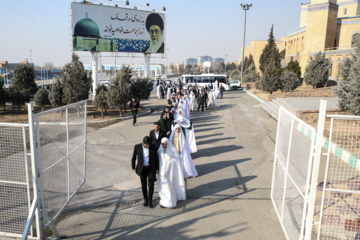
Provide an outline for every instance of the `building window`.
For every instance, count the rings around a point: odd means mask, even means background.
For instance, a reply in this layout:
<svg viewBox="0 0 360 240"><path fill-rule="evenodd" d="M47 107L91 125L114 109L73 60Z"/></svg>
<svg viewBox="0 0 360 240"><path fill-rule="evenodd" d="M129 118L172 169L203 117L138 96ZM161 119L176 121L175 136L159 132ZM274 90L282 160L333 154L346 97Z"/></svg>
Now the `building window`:
<svg viewBox="0 0 360 240"><path fill-rule="evenodd" d="M338 58L337 63L337 78L339 78L340 70L341 58Z"/></svg>
<svg viewBox="0 0 360 240"><path fill-rule="evenodd" d="M344 16L348 15L347 14L347 8L344 8L343 13Z"/></svg>
<svg viewBox="0 0 360 240"><path fill-rule="evenodd" d="M332 75L333 65L333 61L334 60L330 59L330 63L329 72L329 77L333 76Z"/></svg>
<svg viewBox="0 0 360 240"><path fill-rule="evenodd" d="M357 41L360 41L360 33L357 33L352 36L351 47L354 47Z"/></svg>

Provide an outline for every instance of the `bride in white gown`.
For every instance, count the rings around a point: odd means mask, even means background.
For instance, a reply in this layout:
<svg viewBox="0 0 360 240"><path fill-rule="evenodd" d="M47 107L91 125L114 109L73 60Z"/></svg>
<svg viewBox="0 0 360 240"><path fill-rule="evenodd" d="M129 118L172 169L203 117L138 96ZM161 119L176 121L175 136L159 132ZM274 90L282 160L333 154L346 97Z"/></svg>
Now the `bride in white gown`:
<svg viewBox="0 0 360 240"><path fill-rule="evenodd" d="M161 145L158 151L159 161L158 189L159 195L161 199L159 203L161 207L172 208L176 207L177 201L182 200L186 200L185 183L184 177L179 154L175 146L168 141L170 140L164 137L161 141Z"/></svg>
<svg viewBox="0 0 360 240"><path fill-rule="evenodd" d="M193 162L192 158L190 154L190 150L188 141L187 141L183 132L180 125L178 124L177 123L172 131L172 132L169 139L171 143L175 146L179 153L184 173L184 177L186 178L193 177L197 177L198 173Z"/></svg>

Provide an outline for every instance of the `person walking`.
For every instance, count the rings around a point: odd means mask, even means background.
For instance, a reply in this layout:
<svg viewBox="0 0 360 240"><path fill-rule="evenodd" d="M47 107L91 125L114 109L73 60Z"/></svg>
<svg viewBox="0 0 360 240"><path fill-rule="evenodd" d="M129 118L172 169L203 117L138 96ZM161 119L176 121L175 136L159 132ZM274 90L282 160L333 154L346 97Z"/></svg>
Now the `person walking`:
<svg viewBox="0 0 360 240"><path fill-rule="evenodd" d="M206 102L207 95L205 94L203 89L202 88L198 99L199 102L197 111L199 111L200 107L202 108L202 113L204 110L204 105Z"/></svg>
<svg viewBox="0 0 360 240"><path fill-rule="evenodd" d="M153 208L152 197L153 199L154 186L154 182L156 178L156 175L159 171L159 161L157 153L157 148L155 145L151 144L151 140L149 136L145 136L142 143L135 145L131 161L131 166L133 170L140 178L142 190L144 200L143 207L150 206L148 207ZM146 190L148 185L149 191Z"/></svg>
<svg viewBox="0 0 360 240"><path fill-rule="evenodd" d="M139 109L140 105L138 101L136 101L135 97L133 97L131 102L130 103L130 108L132 112L133 120L133 125L137 124L136 123L136 116L138 112L138 107Z"/></svg>
<svg viewBox="0 0 360 240"><path fill-rule="evenodd" d="M165 137L167 133L160 129L160 124L159 122L155 122L154 125L154 130L151 130L149 134L149 136L151 139L151 143L157 147L157 149L159 148L161 143L161 139Z"/></svg>

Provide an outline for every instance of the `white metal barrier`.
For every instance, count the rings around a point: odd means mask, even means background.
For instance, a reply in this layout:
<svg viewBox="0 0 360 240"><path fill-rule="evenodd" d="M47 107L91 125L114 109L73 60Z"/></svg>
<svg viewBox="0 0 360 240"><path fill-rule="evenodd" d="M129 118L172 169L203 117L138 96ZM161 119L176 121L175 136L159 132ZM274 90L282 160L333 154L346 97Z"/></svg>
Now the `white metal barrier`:
<svg viewBox="0 0 360 240"><path fill-rule="evenodd" d="M85 181L86 159L86 141L87 101L83 101L36 114L38 152L41 196L42 212L44 219L43 224L44 228L50 226L56 219L70 200L79 189Z"/></svg>
<svg viewBox="0 0 360 240"><path fill-rule="evenodd" d="M33 237L41 238L39 211L37 198L38 190L36 170L34 134L34 124L32 116L32 105L28 104L29 124L0 123L0 203L0 235L10 237ZM26 234L23 234L25 225L29 226ZM36 233L33 232L32 224L36 225ZM28 214L33 210L31 219L28 219ZM35 214L36 220L32 221Z"/></svg>
<svg viewBox="0 0 360 240"><path fill-rule="evenodd" d="M307 204L309 197L308 187L310 182L312 162L312 152L315 140L315 129L301 120L285 109L281 107L279 113L277 134L274 158L273 179L271 193L271 198L276 212L284 232L288 239L301 239L304 234L306 216Z"/></svg>
<svg viewBox="0 0 360 240"><path fill-rule="evenodd" d="M360 184L359 163L358 159L360 156L360 117L354 116L326 115L331 118L330 135L327 147L327 158L325 176L322 185L318 187L318 197L316 200L316 209L314 219L314 233L318 239L360 239Z"/></svg>
<svg viewBox="0 0 360 240"><path fill-rule="evenodd" d="M33 105L28 103L29 124L0 123L0 232L0 236L42 239L42 230L50 226L56 235L60 236L53 223L60 214L70 200L80 188L85 181L86 163L86 152L87 100L36 114L36 129L34 123ZM37 228L34 232L33 224Z"/></svg>
<svg viewBox="0 0 360 240"><path fill-rule="evenodd" d="M360 116L326 115L326 100L321 100L317 131L313 128L285 110L281 108L279 113L278 128L275 152L271 198L287 239L360 239L360 160ZM324 139L324 130L326 122L326 118L330 118L331 122L329 132L329 139ZM323 169L325 173L324 179L319 179L319 173ZM326 156L326 164L321 164L321 156Z"/></svg>

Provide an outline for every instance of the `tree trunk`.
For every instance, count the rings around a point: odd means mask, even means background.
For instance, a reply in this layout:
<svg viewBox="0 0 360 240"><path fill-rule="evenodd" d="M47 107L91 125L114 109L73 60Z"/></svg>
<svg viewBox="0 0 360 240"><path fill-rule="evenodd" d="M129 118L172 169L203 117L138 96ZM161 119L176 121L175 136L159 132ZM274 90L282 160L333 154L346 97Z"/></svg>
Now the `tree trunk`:
<svg viewBox="0 0 360 240"><path fill-rule="evenodd" d="M101 108L101 119L103 119L103 108Z"/></svg>
<svg viewBox="0 0 360 240"><path fill-rule="evenodd" d="M122 117L122 113L121 108L120 106L119 109L120 117Z"/></svg>

